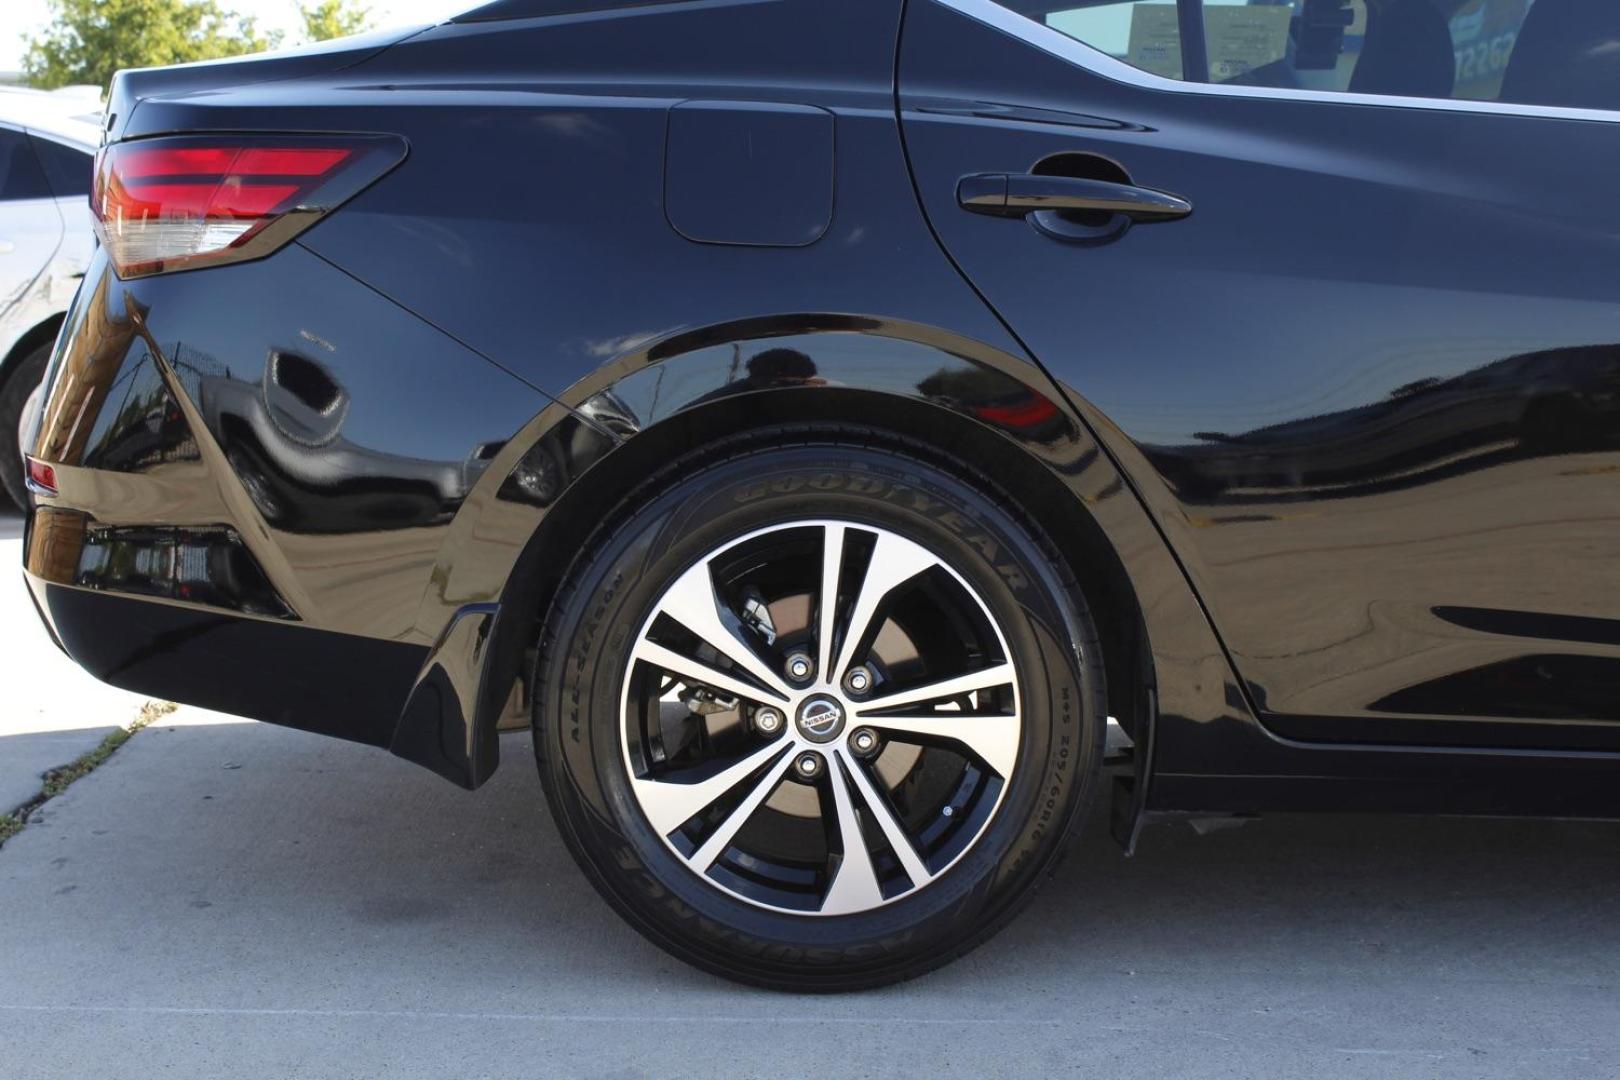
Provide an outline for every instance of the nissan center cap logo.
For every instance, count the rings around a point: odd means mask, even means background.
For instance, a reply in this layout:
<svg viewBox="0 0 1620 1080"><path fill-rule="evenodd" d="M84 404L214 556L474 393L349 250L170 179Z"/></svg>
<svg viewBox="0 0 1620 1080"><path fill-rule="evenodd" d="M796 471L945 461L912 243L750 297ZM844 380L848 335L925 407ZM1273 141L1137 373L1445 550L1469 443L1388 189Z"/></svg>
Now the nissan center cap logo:
<svg viewBox="0 0 1620 1080"><path fill-rule="evenodd" d="M816 741L826 741L836 736L843 726L844 710L840 703L829 697L815 697L806 701L799 711L798 723L801 731L806 737Z"/></svg>

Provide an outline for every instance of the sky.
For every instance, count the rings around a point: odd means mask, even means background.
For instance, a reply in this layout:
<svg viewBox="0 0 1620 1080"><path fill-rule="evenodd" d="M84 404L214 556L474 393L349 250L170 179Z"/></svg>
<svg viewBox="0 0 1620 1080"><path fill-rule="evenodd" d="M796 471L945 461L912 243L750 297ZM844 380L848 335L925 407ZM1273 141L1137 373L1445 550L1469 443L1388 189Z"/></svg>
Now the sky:
<svg viewBox="0 0 1620 1080"><path fill-rule="evenodd" d="M26 36L36 33L49 21L49 11L46 0L0 0L0 71L20 70ZM373 24L377 28L417 25L441 20L448 15L476 6L479 0L372 0L370 5ZM294 0L220 0L220 7L255 17L263 28L283 31L288 45L296 41L299 24L298 8Z"/></svg>

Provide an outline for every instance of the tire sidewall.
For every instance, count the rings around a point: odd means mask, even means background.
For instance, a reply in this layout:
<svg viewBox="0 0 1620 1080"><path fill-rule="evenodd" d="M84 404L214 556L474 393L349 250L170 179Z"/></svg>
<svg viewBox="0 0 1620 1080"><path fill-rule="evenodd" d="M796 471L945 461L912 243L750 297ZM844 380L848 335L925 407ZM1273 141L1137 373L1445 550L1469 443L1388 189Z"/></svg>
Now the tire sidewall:
<svg viewBox="0 0 1620 1080"><path fill-rule="evenodd" d="M765 980L779 973L803 978L823 969L836 978L942 956L990 931L1047 868L1085 788L1095 780L1101 718L1088 680L1100 679L1100 663L1076 644L1094 640L1083 604L1058 579L1040 545L996 502L936 466L872 448L807 446L749 453L691 473L631 513L594 551L587 547L571 575L571 592L554 615L556 647L543 656L535 740L547 789L576 856L616 907L659 944L703 966ZM928 547L962 575L991 609L1017 664L1024 722L1017 767L993 819L954 866L917 893L863 913L834 917L795 915L754 906L707 883L673 854L647 823L631 792L622 754L621 707L629 651L648 613L670 583L701 557L754 530L809 519L834 519L886 528Z"/></svg>
<svg viewBox="0 0 1620 1080"><path fill-rule="evenodd" d="M18 358L4 375L0 388L0 467L6 469L3 484L6 493L20 509L28 509L29 497L23 479L25 469L19 444L19 429L22 411L29 397L45 375L51 351L51 344L45 344Z"/></svg>

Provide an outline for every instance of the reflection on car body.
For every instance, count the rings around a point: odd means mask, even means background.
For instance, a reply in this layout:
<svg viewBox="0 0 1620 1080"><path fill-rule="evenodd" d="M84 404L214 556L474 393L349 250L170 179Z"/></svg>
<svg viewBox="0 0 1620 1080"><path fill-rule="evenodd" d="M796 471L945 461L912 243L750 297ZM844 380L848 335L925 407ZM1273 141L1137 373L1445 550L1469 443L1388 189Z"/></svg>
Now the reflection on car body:
<svg viewBox="0 0 1620 1080"><path fill-rule="evenodd" d="M28 582L46 623L76 662L120 686L380 746L470 790L501 766L500 720L527 708L551 822L606 900L672 955L736 979L790 990L864 988L920 973L980 943L1029 899L1104 786L1114 835L1130 851L1151 822L1308 809L1620 818L1620 500L1620 308L1611 273L1620 257L1620 5L1610 0L771 0L493 0L441 25L206 65L123 72L114 81L92 199L101 245L67 316L29 452Z"/></svg>

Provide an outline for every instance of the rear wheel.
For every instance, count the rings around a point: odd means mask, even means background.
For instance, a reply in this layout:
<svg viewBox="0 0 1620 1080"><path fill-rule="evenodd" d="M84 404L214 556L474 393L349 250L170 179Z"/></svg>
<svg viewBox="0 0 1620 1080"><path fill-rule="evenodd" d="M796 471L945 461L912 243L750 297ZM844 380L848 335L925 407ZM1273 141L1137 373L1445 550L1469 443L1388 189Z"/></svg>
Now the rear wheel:
<svg viewBox="0 0 1620 1080"><path fill-rule="evenodd" d="M735 452L705 466L672 469L667 482L629 499L613 527L586 546L551 614L537 675L536 748L549 800L571 850L602 893L644 934L679 957L727 976L788 989L847 989L916 975L965 951L998 929L1049 870L1070 822L1095 788L1104 730L1101 663L1086 607L1043 540L987 490L952 469L874 444L833 443Z"/></svg>
<svg viewBox="0 0 1620 1080"><path fill-rule="evenodd" d="M30 396L44 378L52 346L47 342L18 359L0 387L0 480L6 493L19 508L27 509L28 499L18 430L24 406Z"/></svg>

